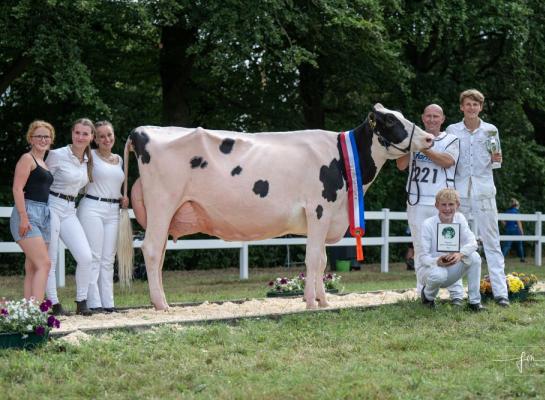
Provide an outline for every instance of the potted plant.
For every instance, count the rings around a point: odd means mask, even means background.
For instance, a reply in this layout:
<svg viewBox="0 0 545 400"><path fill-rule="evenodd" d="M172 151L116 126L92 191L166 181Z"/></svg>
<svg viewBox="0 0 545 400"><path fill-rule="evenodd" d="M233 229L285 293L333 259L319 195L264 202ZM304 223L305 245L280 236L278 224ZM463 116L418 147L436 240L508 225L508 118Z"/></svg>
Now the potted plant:
<svg viewBox="0 0 545 400"><path fill-rule="evenodd" d="M297 276L290 279L286 277L280 278L270 281L268 285L270 289L267 293L267 297L286 297L303 295L305 284L305 274L302 273ZM339 290L339 285L341 277L340 275L328 273L323 275L323 280L326 291L330 293L337 293Z"/></svg>
<svg viewBox="0 0 545 400"><path fill-rule="evenodd" d="M47 314L51 307L51 302L46 300L40 304L33 300L22 299L18 301L0 301L0 348L32 348L47 341L51 328L60 328L60 322L52 315Z"/></svg>
<svg viewBox="0 0 545 400"><path fill-rule="evenodd" d="M513 273L506 275L506 282L508 290L508 296L510 301L525 301L528 297L530 289L538 280L536 276L532 274L528 274L513 272ZM485 301L493 298L492 288L489 275L487 275L481 280L480 287L481 296Z"/></svg>

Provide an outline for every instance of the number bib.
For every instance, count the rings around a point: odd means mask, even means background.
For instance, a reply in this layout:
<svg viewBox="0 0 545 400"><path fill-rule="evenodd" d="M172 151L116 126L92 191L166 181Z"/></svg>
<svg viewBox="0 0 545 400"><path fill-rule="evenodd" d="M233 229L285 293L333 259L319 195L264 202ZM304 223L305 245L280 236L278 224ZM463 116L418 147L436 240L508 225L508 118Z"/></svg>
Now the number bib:
<svg viewBox="0 0 545 400"><path fill-rule="evenodd" d="M451 134L441 133L434 141L433 151L441 153L448 153L454 158L455 164L448 168L444 168L436 164L422 152L411 153L410 173L406 188L409 198L409 204L414 205L418 204L425 205L431 205L435 204L435 196L438 191L444 188L449 187L455 188L455 177L456 165L458 161L459 149L459 142L457 137Z"/></svg>

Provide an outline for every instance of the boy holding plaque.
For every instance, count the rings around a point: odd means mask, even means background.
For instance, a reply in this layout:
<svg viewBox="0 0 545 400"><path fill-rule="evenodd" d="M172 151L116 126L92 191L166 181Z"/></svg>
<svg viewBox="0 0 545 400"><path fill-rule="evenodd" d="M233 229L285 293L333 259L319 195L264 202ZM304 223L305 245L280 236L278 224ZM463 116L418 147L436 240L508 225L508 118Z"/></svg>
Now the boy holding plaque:
<svg viewBox="0 0 545 400"><path fill-rule="evenodd" d="M474 311L480 311L484 309L481 303L480 289L481 259L477 251L477 242L464 216L457 212L460 205L460 198L455 189L447 188L439 191L436 196L435 206L438 210L438 214L425 220L421 229L421 235L422 251L420 255L420 262L423 268L423 280L424 286L421 292L421 299L423 304L433 307L440 288L446 288L466 275L468 279L468 290L469 308Z"/></svg>

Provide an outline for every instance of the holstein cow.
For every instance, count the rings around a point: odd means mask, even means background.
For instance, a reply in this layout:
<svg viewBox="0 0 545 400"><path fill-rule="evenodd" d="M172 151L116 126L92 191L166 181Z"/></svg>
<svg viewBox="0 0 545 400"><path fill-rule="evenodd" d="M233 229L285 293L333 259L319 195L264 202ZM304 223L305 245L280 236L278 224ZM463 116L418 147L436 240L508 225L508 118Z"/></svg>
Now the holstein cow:
<svg viewBox="0 0 545 400"><path fill-rule="evenodd" d="M327 306L326 294L322 280L322 275L326 267L325 243L335 243L343 237L349 224L348 209L347 178L338 131L312 130L253 134L193 128L143 126L133 130L127 143L125 155L127 167L127 148L131 145L137 156L140 178L132 189L133 208L139 223L146 228L142 249L146 264L151 300L157 310L168 309L162 283L162 266L168 233L175 238L197 232L201 232L230 241L245 241L258 240L292 234L307 235L306 259L307 275L304 296L308 309ZM431 146L433 137L405 119L401 113L384 108L381 104L376 104L364 123L353 131L365 191L387 159L395 159L410 151L417 151Z"/></svg>

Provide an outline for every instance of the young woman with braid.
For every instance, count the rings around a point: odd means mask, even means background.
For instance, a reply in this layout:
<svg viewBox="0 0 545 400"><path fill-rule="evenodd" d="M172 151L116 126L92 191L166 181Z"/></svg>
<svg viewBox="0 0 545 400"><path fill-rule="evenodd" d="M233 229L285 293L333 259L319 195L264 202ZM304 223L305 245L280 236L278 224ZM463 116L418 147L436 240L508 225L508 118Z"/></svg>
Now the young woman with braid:
<svg viewBox="0 0 545 400"><path fill-rule="evenodd" d="M94 312L115 312L113 286L114 262L116 253L120 216L120 204L122 208L128 208L128 198L121 195L121 188L125 176L123 170L122 159L119 155L111 153L115 142L115 136L112 124L107 121L100 121L95 123L96 133L94 140L98 148L92 150L93 160L93 180L87 186L85 195L78 207L77 214L89 242L92 254L92 260L91 277L87 301L88 307Z"/></svg>
<svg viewBox="0 0 545 400"><path fill-rule="evenodd" d="M49 256L51 260L51 267L46 291L47 297L53 303L53 313L58 316L67 314L58 299L55 274L60 237L77 262L76 275L76 313L87 316L92 314L87 305L87 296L91 272L92 254L84 231L76 215L75 199L80 191L92 178L92 169L93 163L90 145L95 133L95 128L92 122L88 119L83 118L76 121L72 127L72 143L64 147L50 151L46 163L54 178L49 195L49 204L51 215L51 242L49 248Z"/></svg>

